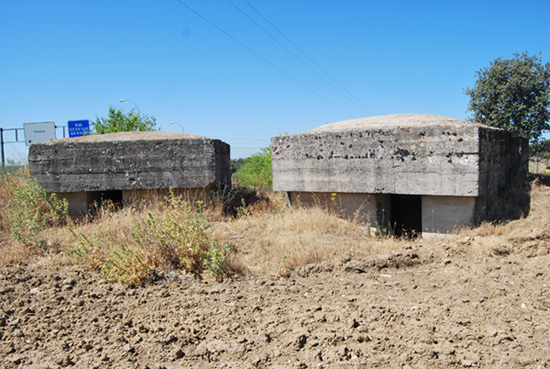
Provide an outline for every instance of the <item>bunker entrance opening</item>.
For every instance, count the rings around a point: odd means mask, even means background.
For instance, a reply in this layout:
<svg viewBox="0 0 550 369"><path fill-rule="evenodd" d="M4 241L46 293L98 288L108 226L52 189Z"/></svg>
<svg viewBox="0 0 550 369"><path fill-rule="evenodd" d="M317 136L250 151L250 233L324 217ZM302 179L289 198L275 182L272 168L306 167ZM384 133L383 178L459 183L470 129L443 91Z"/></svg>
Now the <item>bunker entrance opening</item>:
<svg viewBox="0 0 550 369"><path fill-rule="evenodd" d="M422 203L420 195L391 195L391 224L393 232L396 236L416 237L421 235L422 227Z"/></svg>
<svg viewBox="0 0 550 369"><path fill-rule="evenodd" d="M90 193L89 204L91 207L92 213L97 206L97 210L102 206L110 203L116 207L122 207L123 201L123 192L120 190L112 190L110 191L99 191Z"/></svg>

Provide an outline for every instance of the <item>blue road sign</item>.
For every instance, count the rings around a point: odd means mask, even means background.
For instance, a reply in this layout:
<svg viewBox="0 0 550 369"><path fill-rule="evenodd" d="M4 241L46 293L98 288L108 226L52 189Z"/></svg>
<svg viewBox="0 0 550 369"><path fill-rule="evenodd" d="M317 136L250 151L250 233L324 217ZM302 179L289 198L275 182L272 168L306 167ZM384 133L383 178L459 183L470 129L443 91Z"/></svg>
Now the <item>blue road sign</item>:
<svg viewBox="0 0 550 369"><path fill-rule="evenodd" d="M70 137L77 137L90 134L90 127L89 120L79 120L75 121L68 121L69 138Z"/></svg>

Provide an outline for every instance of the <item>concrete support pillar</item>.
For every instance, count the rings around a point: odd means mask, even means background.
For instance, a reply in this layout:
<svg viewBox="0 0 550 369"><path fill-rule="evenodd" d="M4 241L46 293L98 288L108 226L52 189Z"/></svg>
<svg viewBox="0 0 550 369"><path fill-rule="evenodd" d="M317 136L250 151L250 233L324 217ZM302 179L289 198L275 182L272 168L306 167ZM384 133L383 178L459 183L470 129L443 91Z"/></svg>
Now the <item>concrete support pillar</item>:
<svg viewBox="0 0 550 369"><path fill-rule="evenodd" d="M444 196L422 196L422 221L423 237L429 237L432 235L440 233L450 233L463 227L471 226L473 222L476 198L472 197Z"/></svg>

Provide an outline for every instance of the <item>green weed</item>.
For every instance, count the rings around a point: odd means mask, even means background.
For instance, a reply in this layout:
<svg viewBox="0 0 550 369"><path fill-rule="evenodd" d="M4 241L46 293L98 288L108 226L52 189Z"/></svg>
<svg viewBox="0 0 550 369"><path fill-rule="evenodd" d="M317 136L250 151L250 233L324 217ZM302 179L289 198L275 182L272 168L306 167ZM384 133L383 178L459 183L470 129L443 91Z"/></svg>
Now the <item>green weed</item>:
<svg viewBox="0 0 550 369"><path fill-rule="evenodd" d="M375 228L374 234L377 238L382 239L388 237L389 233L388 229L377 222L376 223L376 230Z"/></svg>
<svg viewBox="0 0 550 369"><path fill-rule="evenodd" d="M37 238L40 232L49 226L57 226L65 223L68 219L68 205L65 199L58 199L55 194L48 195L35 178L30 173L28 169L21 169L12 175L7 176L4 180L5 189L7 196L7 204L1 209L0 216L1 227L10 232L11 237L19 243L29 248L39 247L46 242Z"/></svg>
<svg viewBox="0 0 550 369"><path fill-rule="evenodd" d="M205 269L209 271L211 276L218 280L224 276L227 268L226 257L231 248L231 244L218 248L207 221L202 211L202 204L194 208L180 196L176 196L172 192L166 198L160 211L149 211L130 228L123 228L102 236L96 233L90 237L80 232L72 231L78 245L67 254L85 262L95 268L99 268L105 278L119 281L130 286L134 286L145 283L175 269L199 275Z"/></svg>
<svg viewBox="0 0 550 369"><path fill-rule="evenodd" d="M202 258L206 269L208 270L212 278L219 280L223 279L227 272L228 266L227 262L227 258L228 254L232 251L233 247L233 243L230 241L228 241L223 248L218 248L214 242L213 242L207 252L203 254Z"/></svg>

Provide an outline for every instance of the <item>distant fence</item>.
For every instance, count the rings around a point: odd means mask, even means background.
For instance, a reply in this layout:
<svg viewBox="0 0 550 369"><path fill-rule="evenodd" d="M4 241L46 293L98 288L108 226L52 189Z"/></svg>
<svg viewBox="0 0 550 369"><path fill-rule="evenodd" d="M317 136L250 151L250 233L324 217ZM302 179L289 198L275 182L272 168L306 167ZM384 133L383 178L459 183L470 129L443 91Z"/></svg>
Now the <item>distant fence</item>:
<svg viewBox="0 0 550 369"><path fill-rule="evenodd" d="M20 143L25 143L25 139L24 128L0 128L0 146L2 169L6 168L5 167L5 163L6 159L5 152L5 144ZM55 126L57 133L57 129L62 129L62 138L66 138L66 130L67 126Z"/></svg>

